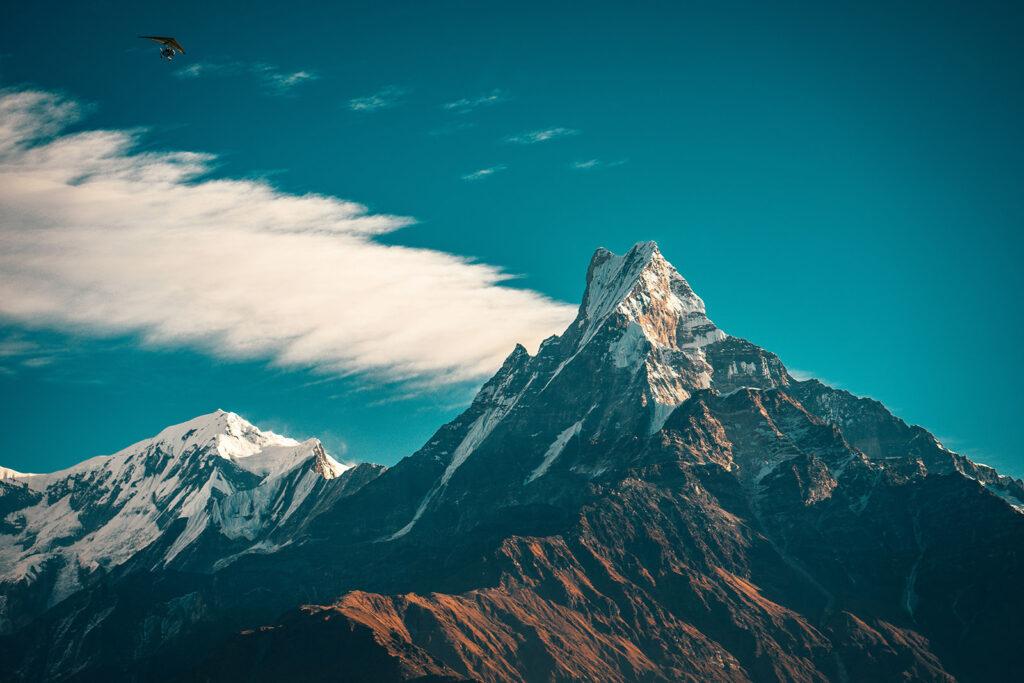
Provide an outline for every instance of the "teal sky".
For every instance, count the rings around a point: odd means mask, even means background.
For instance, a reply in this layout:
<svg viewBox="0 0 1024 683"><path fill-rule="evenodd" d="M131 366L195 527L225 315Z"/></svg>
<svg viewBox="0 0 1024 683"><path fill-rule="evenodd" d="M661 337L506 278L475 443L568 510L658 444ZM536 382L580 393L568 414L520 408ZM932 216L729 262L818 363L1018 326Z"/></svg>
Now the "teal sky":
<svg viewBox="0 0 1024 683"><path fill-rule="evenodd" d="M102 129L136 132L140 145L127 154L184 150L214 155L202 177L260 180L289 195L318 194L362 203L372 215L412 216L416 223L366 240L467 257L520 277L500 285L540 293L540 308L579 302L588 258L598 245L617 251L652 238L705 300L717 325L777 353L790 368L882 401L902 418L929 428L950 447L1016 476L1024 476L1017 426L1022 369L1024 218L1024 62L1020 50L1024 13L1012 3L630 3L252 2L243 3L7 3L0 18L0 88L56 93L84 110L62 133ZM61 314L40 315L13 303L0 306L0 464L24 471L45 471L118 449L165 426L220 407L294 436L320 436L338 457L391 463L410 453L468 402L479 379L443 380L280 363L273 351L234 356L212 343L150 338L132 322L106 327L65 301ZM20 204L0 215L0 246L10 250L29 219ZM167 64L139 33L174 34L188 53ZM482 331L467 323L459 333L470 347ZM342 300L332 319L344 328L351 312ZM246 258L246 249L235 244L224 260ZM435 301L436 316L452 315Z"/></svg>

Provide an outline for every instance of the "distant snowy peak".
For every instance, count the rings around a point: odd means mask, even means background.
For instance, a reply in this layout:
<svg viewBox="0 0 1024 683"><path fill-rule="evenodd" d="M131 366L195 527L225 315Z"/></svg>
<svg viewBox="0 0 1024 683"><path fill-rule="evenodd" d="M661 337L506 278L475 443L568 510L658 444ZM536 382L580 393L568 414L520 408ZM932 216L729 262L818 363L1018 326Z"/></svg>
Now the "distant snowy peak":
<svg viewBox="0 0 1024 683"><path fill-rule="evenodd" d="M706 317L705 304L680 274L663 256L654 242L640 242L623 255L616 255L602 247L593 255L587 274L587 287L575 326L581 335L581 345L594 335L611 315L618 315L630 323L635 323L644 337L657 347L678 350L696 350L728 337Z"/></svg>
<svg viewBox="0 0 1024 683"><path fill-rule="evenodd" d="M307 500L316 500L320 489L352 467L335 461L316 438L300 441L261 430L234 413L219 410L167 428L112 455L94 457L60 472L30 475L0 467L0 494L8 494L0 521L0 584L27 580L26 587L38 580L43 601L51 605L79 589L94 571L119 565L156 543L164 563L174 561L201 538L212 536L242 549L267 537L303 515ZM0 632L7 617L0 603Z"/></svg>
<svg viewBox="0 0 1024 683"><path fill-rule="evenodd" d="M195 448L202 449L212 448L222 457L235 461L255 455L270 447L284 448L300 446L299 441L268 431L262 431L236 414L219 410L167 428L151 439L145 440L124 449L121 453L139 451L141 446L158 445L164 446L168 454L177 455L188 452Z"/></svg>
<svg viewBox="0 0 1024 683"><path fill-rule="evenodd" d="M233 462L241 468L256 473L261 469L266 470L261 476L272 471L279 471L282 463L297 458L302 452L307 459L313 448L315 440L303 443L270 431L262 431L235 413L219 410L164 429L155 436L135 443L111 455L93 457L64 470L45 474L25 474L6 468L0 468L0 480L7 479L23 483L34 489L41 490L68 477L101 470L119 469L122 463L144 453L160 453L163 457L174 460L189 454L200 454L204 456L217 456ZM244 464L245 459L262 454L267 462ZM276 461L275 465L268 464L271 459ZM324 471L333 471L333 465Z"/></svg>

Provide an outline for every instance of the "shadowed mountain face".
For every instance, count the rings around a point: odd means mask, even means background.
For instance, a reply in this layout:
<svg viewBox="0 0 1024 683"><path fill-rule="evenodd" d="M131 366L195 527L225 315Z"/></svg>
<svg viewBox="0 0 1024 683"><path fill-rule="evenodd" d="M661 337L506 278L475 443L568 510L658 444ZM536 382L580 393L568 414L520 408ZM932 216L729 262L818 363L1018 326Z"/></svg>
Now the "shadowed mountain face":
<svg viewBox="0 0 1024 683"><path fill-rule="evenodd" d="M47 475L40 480L13 473L0 484L5 635L0 643L3 674L13 679L330 680L632 681L637 680L989 680L1015 677L1015 645L1024 633L1024 485L945 449L926 430L904 424L878 403L812 381L796 382L775 355L719 330L706 315L704 303L650 242L619 256L598 249L592 260L578 317L562 335L545 340L534 356L518 346L463 414L440 429L421 450L387 470L366 465L343 471L314 443L301 444L236 425L239 453L213 435L183 449L156 448L158 464L130 476ZM154 517L137 544L94 545L125 505ZM55 509L65 516L58 533L41 521ZM167 478L190 463L187 477Z"/></svg>

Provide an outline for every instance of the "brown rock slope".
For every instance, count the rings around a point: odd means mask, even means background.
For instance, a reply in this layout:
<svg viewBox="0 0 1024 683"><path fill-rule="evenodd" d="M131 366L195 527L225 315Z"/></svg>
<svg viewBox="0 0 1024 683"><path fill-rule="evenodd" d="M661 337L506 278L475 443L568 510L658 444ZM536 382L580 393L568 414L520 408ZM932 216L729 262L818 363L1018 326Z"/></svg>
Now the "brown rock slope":
<svg viewBox="0 0 1024 683"><path fill-rule="evenodd" d="M778 680L954 680L946 666L957 664L963 677L973 679L991 666L1012 667L1012 648L1006 633L981 646L986 664L960 663L955 645L939 654L925 632L945 639L943 619L930 615L919 624L904 595L916 564L920 590L924 584L920 558L907 554L908 543L956 549L961 530L940 520L925 529L915 518L941 513L946 498L931 491L959 480L974 506L992 502L991 517L967 522L987 536L993 523L1011 528L1016 544L1023 540L1018 514L959 475L930 478L917 465L907 474L874 464L845 442L840 431L808 412L784 391L745 390L724 398L706 392L678 411L636 456L627 476L597 485L570 532L548 537L509 537L491 559L501 577L497 585L453 595L439 593L386 596L355 591L330 606L312 608L266 635L279 656L295 658L294 666L308 669L311 654L292 645L320 632L328 616L350 625L339 644L364 627L373 633L375 646L413 675L458 675L482 681ZM981 560L970 567L958 556L958 577L977 569L980 583L1020 600L1009 579L1019 575L1019 563L1006 565L1009 575ZM772 453L782 462L755 487L750 482L754 453ZM928 583L947 581L948 568L937 558L929 562ZM934 585L927 600L940 614L947 600ZM970 613L975 625L991 619L984 606ZM1019 616L1003 615L1004 624L1019 634ZM959 629L959 638L978 639L973 626Z"/></svg>

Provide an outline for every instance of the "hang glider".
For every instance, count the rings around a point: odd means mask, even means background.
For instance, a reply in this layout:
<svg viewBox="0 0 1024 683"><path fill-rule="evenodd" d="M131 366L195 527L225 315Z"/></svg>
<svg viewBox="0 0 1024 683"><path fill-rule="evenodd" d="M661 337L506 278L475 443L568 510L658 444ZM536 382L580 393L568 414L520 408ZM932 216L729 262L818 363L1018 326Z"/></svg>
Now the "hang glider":
<svg viewBox="0 0 1024 683"><path fill-rule="evenodd" d="M161 56L168 60L173 59L176 53L185 54L185 50L175 38L164 36L138 36L143 39L147 39L162 45Z"/></svg>

